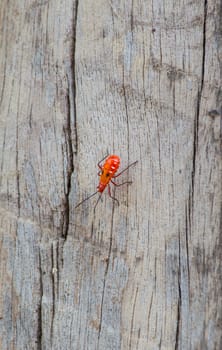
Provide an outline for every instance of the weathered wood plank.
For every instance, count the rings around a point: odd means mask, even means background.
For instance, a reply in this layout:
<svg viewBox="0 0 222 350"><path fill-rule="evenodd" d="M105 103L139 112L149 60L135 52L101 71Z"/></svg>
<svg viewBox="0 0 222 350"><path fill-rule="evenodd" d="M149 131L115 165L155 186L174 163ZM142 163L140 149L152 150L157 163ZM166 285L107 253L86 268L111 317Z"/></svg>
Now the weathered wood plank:
<svg viewBox="0 0 222 350"><path fill-rule="evenodd" d="M221 240L221 46L220 1L181 2L117 1L22 1L11 3L3 0L0 12L0 271L0 349L8 349L145 349L222 349ZM97 188L96 164L107 152L120 154L123 167L134 160L139 160L138 164L121 178L133 180L133 186L117 188L116 195L121 205L116 207L105 193L94 214L94 199L75 210L76 203Z"/></svg>

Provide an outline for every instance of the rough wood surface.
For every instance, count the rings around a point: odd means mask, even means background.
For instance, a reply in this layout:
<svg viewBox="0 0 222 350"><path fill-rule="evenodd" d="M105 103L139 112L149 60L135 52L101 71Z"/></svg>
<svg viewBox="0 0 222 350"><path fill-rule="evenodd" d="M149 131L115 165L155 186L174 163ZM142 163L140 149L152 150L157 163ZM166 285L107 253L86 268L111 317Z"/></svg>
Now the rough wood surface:
<svg viewBox="0 0 222 350"><path fill-rule="evenodd" d="M222 195L221 172L221 115L222 111L221 72L222 33L221 18L221 0L176 1L138 1L96 0L10 1L1 0L0 12L0 350L22 349L127 350L222 349L222 256L221 203ZM75 210L75 205L84 197L94 191L98 181L96 164L107 152L120 154L123 167L135 160L139 160L138 165L122 178L134 180L132 186L119 188L116 194L121 206L116 207L105 193L94 215L93 209L94 199Z"/></svg>

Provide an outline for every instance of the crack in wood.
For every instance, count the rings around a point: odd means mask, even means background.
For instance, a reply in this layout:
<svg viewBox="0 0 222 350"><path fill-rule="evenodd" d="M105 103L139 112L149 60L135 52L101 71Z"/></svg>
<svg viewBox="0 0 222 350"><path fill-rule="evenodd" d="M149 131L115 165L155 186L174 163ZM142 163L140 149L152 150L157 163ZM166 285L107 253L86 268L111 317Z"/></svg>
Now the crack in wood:
<svg viewBox="0 0 222 350"><path fill-rule="evenodd" d="M179 339L180 327L181 311L181 297L180 282L178 281L179 298L178 301L177 310L177 314L176 335L175 346L175 350L178 350L179 348Z"/></svg>
<svg viewBox="0 0 222 350"><path fill-rule="evenodd" d="M52 271L51 275L52 281L52 314L51 321L50 338L52 342L53 336L53 328L55 313L55 280L55 274L56 272L54 266L55 261L54 260L54 249L53 244L52 242L51 249L51 253Z"/></svg>
<svg viewBox="0 0 222 350"><path fill-rule="evenodd" d="M194 190L195 173L196 167L196 160L198 145L198 136L199 128L200 108L201 100L204 82L205 69L206 41L206 29L207 9L207 0L205 0L204 5L204 11L203 32L202 53L202 65L200 87L197 96L197 100L196 115L194 121L194 128L193 149L193 162L191 175L192 179L191 181L192 185L192 202L193 204Z"/></svg>
<svg viewBox="0 0 222 350"><path fill-rule="evenodd" d="M71 190L71 179L73 171L74 171L73 156L72 140L71 133L71 122L70 101L70 91L68 86L67 103L68 109L67 122L67 126L64 130L65 135L66 139L67 149L67 156L68 160L67 171L67 187L65 193L65 205L64 203L65 208L63 218L63 224L62 237L66 240L68 234L69 224L69 213L70 209L69 202L69 197Z"/></svg>
<svg viewBox="0 0 222 350"><path fill-rule="evenodd" d="M42 307L43 289L43 283L42 276L43 272L42 271L41 260L41 256L40 247L39 250L39 279L40 297L38 309L38 321L37 338L37 349L40 350L42 349L42 337L43 333L42 326Z"/></svg>
<svg viewBox="0 0 222 350"><path fill-rule="evenodd" d="M18 216L20 216L21 203L20 194L20 186L19 169L19 145L18 147L19 139L18 133L19 131L19 126L18 115L17 113L16 124L16 176L17 194L17 200ZM20 91L19 93L18 104L17 108L19 109Z"/></svg>
<svg viewBox="0 0 222 350"><path fill-rule="evenodd" d="M127 102L127 98L126 93L125 84L124 69L123 72L123 84L122 89L123 91L124 103L126 115L127 127L127 136L128 152L128 161L129 159L129 116Z"/></svg>
<svg viewBox="0 0 222 350"><path fill-rule="evenodd" d="M202 51L201 76L200 87L197 96L196 119L195 117L194 122L194 129L193 150L193 158L192 179L192 198L193 196L194 187L194 183L196 164L196 157L198 145L198 132L199 128L200 110L201 97L202 95L204 80L205 70L205 66L206 46L206 30L207 10L207 0L205 0L204 5L204 11L203 32L203 41L202 45L203 53Z"/></svg>
<svg viewBox="0 0 222 350"><path fill-rule="evenodd" d="M100 322L98 330L98 345L99 343L101 333L102 321L103 310L104 302L104 298L106 285L107 277L110 261L112 245L113 229L113 224L114 212L115 204L114 202L112 210L111 223L110 241L108 255L107 259L105 260L106 264L106 266L104 276L103 287L101 304L100 313Z"/></svg>
<svg viewBox="0 0 222 350"><path fill-rule="evenodd" d="M188 287L190 291L190 276L189 259L189 247L188 238L188 234L190 227L190 223L188 226L188 218L189 220L189 224L191 219L188 213L190 213L190 210L187 210L187 206L186 204L185 217L185 235L186 249L187 265L188 281Z"/></svg>
<svg viewBox="0 0 222 350"><path fill-rule="evenodd" d="M70 129L69 131L70 135L70 139L72 142L72 149L74 154L77 154L78 150L78 144L77 123L77 119L76 96L76 38L77 26L78 8L78 4L79 4L78 0L76 0L75 5L73 11L73 25L72 29L73 39L70 49L70 68L67 75L68 85L68 98L69 102L68 115L68 122Z"/></svg>
<svg viewBox="0 0 222 350"><path fill-rule="evenodd" d="M74 124L75 142L75 146L74 153L77 154L78 150L78 143L77 124L77 117L76 98L76 88L77 90L76 81L76 57L76 40L77 26L78 8L79 4L79 0L76 0L75 5L74 15L73 38L73 43L72 56L71 54L72 60L72 68L73 76L74 100Z"/></svg>
<svg viewBox="0 0 222 350"><path fill-rule="evenodd" d="M133 329L133 325L135 312L135 308L137 299L138 290L138 286L137 286L135 294L135 297L133 303L133 309L131 318L130 333L129 349L132 349L132 343Z"/></svg>
<svg viewBox="0 0 222 350"><path fill-rule="evenodd" d="M151 312L153 301L153 291L152 291L150 303L149 305L148 316L147 331L147 338L149 335L150 321Z"/></svg>
<svg viewBox="0 0 222 350"><path fill-rule="evenodd" d="M178 275L178 295L177 312L177 316L176 333L175 346L175 350L178 350L179 348L179 341L180 331L181 313L181 287L180 283L181 275L181 248L180 235L180 231L179 233L179 238L178 236L179 242L179 248L178 246L179 252L179 258Z"/></svg>
<svg viewBox="0 0 222 350"><path fill-rule="evenodd" d="M69 226L70 207L69 204L69 196L71 192L71 180L74 169L74 154L77 154L78 148L78 138L77 131L76 114L77 116L76 107L76 81L75 72L76 58L75 60L76 52L76 33L78 10L78 0L76 0L74 8L73 23L73 41L71 46L70 59L70 70L67 75L68 86L67 89L67 126L65 130L66 139L68 147L68 158L67 181L67 191L65 194L65 209L63 227L62 233L62 237L66 240L68 234Z"/></svg>
<svg viewBox="0 0 222 350"><path fill-rule="evenodd" d="M2 146L2 154L1 163L0 170L1 168L0 177L0 189L2 185L3 174L2 176L3 172L4 156L6 141L6 126L4 129L3 141Z"/></svg>

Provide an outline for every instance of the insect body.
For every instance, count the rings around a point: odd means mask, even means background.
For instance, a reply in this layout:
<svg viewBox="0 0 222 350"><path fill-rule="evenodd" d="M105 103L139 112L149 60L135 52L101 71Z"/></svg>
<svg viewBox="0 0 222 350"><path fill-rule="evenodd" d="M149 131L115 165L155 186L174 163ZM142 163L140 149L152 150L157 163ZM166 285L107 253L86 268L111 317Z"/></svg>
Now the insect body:
<svg viewBox="0 0 222 350"><path fill-rule="evenodd" d="M106 187L115 175L119 167L120 163L120 159L119 157L115 155L110 155L106 160L102 168L99 162L98 165L101 170L98 174L100 177L100 181L98 186L97 189L99 190L97 191L102 193Z"/></svg>
<svg viewBox="0 0 222 350"><path fill-rule="evenodd" d="M127 181L125 182L120 184L116 184L113 180L119 176L128 169L128 168L137 163L137 161L131 164L126 168L118 174L116 176L116 173L120 165L120 158L116 155L111 155L103 158L98 164L98 166L100 170L98 174L100 177L99 185L97 187L97 191L86 198L78 204L75 208L79 206L84 202L99 192L100 194L99 198L98 199L94 208L94 211L100 199L102 194L106 187L108 187L108 192L110 197L119 204L118 200L114 197L111 195L110 182L115 186L120 186L126 184L130 184L133 182ZM102 167L101 164L105 159L105 163Z"/></svg>

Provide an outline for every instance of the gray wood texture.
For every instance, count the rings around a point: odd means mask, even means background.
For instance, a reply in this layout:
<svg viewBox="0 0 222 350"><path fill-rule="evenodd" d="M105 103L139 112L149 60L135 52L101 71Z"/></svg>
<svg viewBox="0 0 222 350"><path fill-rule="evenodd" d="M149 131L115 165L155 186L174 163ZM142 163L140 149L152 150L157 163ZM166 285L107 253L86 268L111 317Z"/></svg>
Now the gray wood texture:
<svg viewBox="0 0 222 350"><path fill-rule="evenodd" d="M221 176L221 67L222 39L221 0L181 1L134 0L130 1L100 0L2 1L0 9L0 350L58 349L91 350L169 350L176 349L187 350L222 349L222 247L221 212L222 187ZM119 181L133 180L133 185L117 188L115 194L121 204L118 208L105 192L94 214L95 197L76 209L76 204L95 190L98 182L96 163L108 153L118 154L121 158L121 169L137 159L139 164L125 173Z"/></svg>

